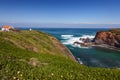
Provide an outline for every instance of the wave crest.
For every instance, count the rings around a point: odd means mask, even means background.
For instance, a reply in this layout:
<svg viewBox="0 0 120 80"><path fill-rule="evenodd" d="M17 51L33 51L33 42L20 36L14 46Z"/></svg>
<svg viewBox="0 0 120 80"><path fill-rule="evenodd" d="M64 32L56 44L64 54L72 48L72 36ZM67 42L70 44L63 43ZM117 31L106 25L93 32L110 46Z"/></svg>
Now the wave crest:
<svg viewBox="0 0 120 80"><path fill-rule="evenodd" d="M68 39L74 36L72 35L62 35L60 36L64 39Z"/></svg>
<svg viewBox="0 0 120 80"><path fill-rule="evenodd" d="M79 37L75 37L74 35L61 35L62 40L61 41L62 43L66 45L70 45L74 47L77 47L84 48L79 45L74 45L73 43L77 41L78 42L83 43L82 39L81 41L80 38L84 39L88 38L92 40L95 36L93 35L83 35ZM86 47L85 46L85 48L86 48Z"/></svg>
<svg viewBox="0 0 120 80"><path fill-rule="evenodd" d="M88 38L92 39L96 36L92 35L84 35L81 37L79 38L86 38L84 39Z"/></svg>

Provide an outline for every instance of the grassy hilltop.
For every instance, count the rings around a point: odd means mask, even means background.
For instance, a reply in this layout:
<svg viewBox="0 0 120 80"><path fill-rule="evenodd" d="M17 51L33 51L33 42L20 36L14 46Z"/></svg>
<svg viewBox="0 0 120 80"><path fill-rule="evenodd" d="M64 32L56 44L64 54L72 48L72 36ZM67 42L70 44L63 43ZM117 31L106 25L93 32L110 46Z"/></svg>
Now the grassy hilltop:
<svg viewBox="0 0 120 80"><path fill-rule="evenodd" d="M42 32L36 31L22 31L17 33L15 32L0 32L0 80L119 80L120 78L120 70L118 69L112 69L98 68L94 68L81 65L76 62L75 61L74 57L70 54L69 50L65 47L55 38L49 35Z"/></svg>
<svg viewBox="0 0 120 80"><path fill-rule="evenodd" d="M109 30L109 31L118 35L120 35L120 28L116 28L118 29L113 29Z"/></svg>

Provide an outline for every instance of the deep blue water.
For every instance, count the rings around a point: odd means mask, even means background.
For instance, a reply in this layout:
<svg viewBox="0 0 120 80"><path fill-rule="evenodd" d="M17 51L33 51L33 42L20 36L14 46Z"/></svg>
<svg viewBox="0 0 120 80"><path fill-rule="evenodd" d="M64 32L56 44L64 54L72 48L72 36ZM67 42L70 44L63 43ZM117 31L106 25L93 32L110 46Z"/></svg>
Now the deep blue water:
<svg viewBox="0 0 120 80"><path fill-rule="evenodd" d="M93 38L95 35L97 31L105 30L109 30L108 29L104 29L103 27L103 29L93 28L87 29L89 28L85 29L87 28L83 29L84 28L80 29L82 28L34 28L34 30L38 30L48 33L52 35L61 41L64 45L68 47L68 48L76 58L79 58L80 62L81 62L85 65L95 67L106 67L111 68L116 67L120 67L120 52L108 49L93 47L89 48L77 46L73 45L73 42L79 40L80 37L86 37Z"/></svg>

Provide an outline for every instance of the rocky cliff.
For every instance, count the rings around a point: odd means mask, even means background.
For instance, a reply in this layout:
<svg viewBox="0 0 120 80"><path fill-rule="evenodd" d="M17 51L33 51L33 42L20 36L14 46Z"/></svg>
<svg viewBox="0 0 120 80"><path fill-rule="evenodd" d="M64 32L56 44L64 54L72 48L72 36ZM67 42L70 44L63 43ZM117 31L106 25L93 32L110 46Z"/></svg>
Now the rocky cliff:
<svg viewBox="0 0 120 80"><path fill-rule="evenodd" d="M100 45L101 44L105 44L113 47L120 48L120 34L117 33L120 33L120 28L119 30L117 29L118 30L115 29L113 30L105 31L101 31L97 32L97 33L93 41L94 42L96 43L94 44Z"/></svg>

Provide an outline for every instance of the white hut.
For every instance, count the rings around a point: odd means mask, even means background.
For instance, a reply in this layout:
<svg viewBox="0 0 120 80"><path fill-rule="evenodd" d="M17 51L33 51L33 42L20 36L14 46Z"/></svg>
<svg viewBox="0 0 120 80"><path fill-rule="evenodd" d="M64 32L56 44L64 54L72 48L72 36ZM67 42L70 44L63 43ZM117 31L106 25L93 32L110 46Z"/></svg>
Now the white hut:
<svg viewBox="0 0 120 80"><path fill-rule="evenodd" d="M3 28L0 30L5 31L9 31L9 30L14 28L11 26L6 25L1 27Z"/></svg>

